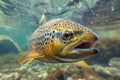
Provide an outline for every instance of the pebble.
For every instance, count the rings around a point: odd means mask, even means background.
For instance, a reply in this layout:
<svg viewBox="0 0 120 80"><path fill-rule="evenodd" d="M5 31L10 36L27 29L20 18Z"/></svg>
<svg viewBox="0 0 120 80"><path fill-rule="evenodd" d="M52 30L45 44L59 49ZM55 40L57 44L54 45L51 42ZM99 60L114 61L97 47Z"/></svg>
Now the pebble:
<svg viewBox="0 0 120 80"><path fill-rule="evenodd" d="M67 80L73 80L73 78L72 77L68 77Z"/></svg>

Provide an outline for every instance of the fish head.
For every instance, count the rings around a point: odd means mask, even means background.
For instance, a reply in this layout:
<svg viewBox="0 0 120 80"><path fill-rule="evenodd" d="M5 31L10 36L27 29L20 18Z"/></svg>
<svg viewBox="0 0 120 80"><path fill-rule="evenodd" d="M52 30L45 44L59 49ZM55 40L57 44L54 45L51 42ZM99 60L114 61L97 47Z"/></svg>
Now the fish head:
<svg viewBox="0 0 120 80"><path fill-rule="evenodd" d="M55 30L53 34L55 43L50 46L53 47L53 46L55 47L51 50L56 50L53 54L57 55L59 58L62 54L62 57L67 57L72 56L79 56L78 54L79 52L82 53L80 52L85 53L83 52L87 53L88 52L89 54L89 51L94 51L90 53L95 54L97 54L99 52L98 49L94 48L96 49L93 49L94 46L99 37L98 36L97 34L88 28L75 22L69 21L71 20L65 20L67 21L63 20L66 21L62 23L67 23L58 27L60 28L58 30L60 31ZM76 50L77 52L77 55L76 54L76 53L74 54L70 54L74 51Z"/></svg>
<svg viewBox="0 0 120 80"><path fill-rule="evenodd" d="M68 62L77 61L87 57L98 53L100 51L96 48L93 48L95 44L99 37L98 36L98 35L88 28L80 24L67 19L57 19L49 21L44 24L34 32L31 38L30 43L30 47L29 49L38 53L46 54L47 55L46 58L47 61L45 62L53 62L50 60L56 61L56 60L60 62ZM41 45L39 44L37 44L41 41ZM44 47L40 49L41 46L43 46ZM41 40L39 40L39 36L40 38ZM41 35L42 37L42 38L40 37Z"/></svg>

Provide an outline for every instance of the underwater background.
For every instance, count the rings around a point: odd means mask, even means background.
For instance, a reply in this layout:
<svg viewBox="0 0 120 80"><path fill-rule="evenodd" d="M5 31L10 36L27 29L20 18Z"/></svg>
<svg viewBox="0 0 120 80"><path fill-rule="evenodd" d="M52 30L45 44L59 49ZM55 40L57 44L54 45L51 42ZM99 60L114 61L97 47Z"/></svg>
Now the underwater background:
<svg viewBox="0 0 120 80"><path fill-rule="evenodd" d="M0 80L120 80L120 0L0 0ZM90 57L84 60L89 64L90 68L91 69L88 68L77 66L70 64L65 63L65 64L60 63L58 64L53 64L47 63L49 64L45 65L40 61L35 61L31 64L26 67L27 68L22 70L20 69L21 65L20 64L16 64L16 61L19 53L27 50L28 42L31 35L35 29L39 27L39 24L41 17L44 13L45 14L48 20L59 18L66 18L77 22L90 28L99 35L100 38L97 43L96 47L100 49L101 53L101 54Z"/></svg>

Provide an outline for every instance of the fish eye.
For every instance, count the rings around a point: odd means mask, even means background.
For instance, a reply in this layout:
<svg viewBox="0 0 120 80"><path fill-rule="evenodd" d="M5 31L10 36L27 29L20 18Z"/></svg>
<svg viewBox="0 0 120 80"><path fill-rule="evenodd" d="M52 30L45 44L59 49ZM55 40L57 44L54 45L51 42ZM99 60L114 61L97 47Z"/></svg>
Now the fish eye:
<svg viewBox="0 0 120 80"><path fill-rule="evenodd" d="M67 40L71 40L74 36L74 32L71 30L69 29L62 32L62 39L66 41Z"/></svg>

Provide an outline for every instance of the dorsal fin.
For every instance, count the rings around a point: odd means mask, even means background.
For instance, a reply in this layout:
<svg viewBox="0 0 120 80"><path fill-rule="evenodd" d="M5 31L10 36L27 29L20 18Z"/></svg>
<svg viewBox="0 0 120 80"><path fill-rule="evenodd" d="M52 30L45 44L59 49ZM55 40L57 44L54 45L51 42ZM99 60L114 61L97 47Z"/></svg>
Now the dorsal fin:
<svg viewBox="0 0 120 80"><path fill-rule="evenodd" d="M46 16L43 14L39 23L39 25L43 25L46 21Z"/></svg>

